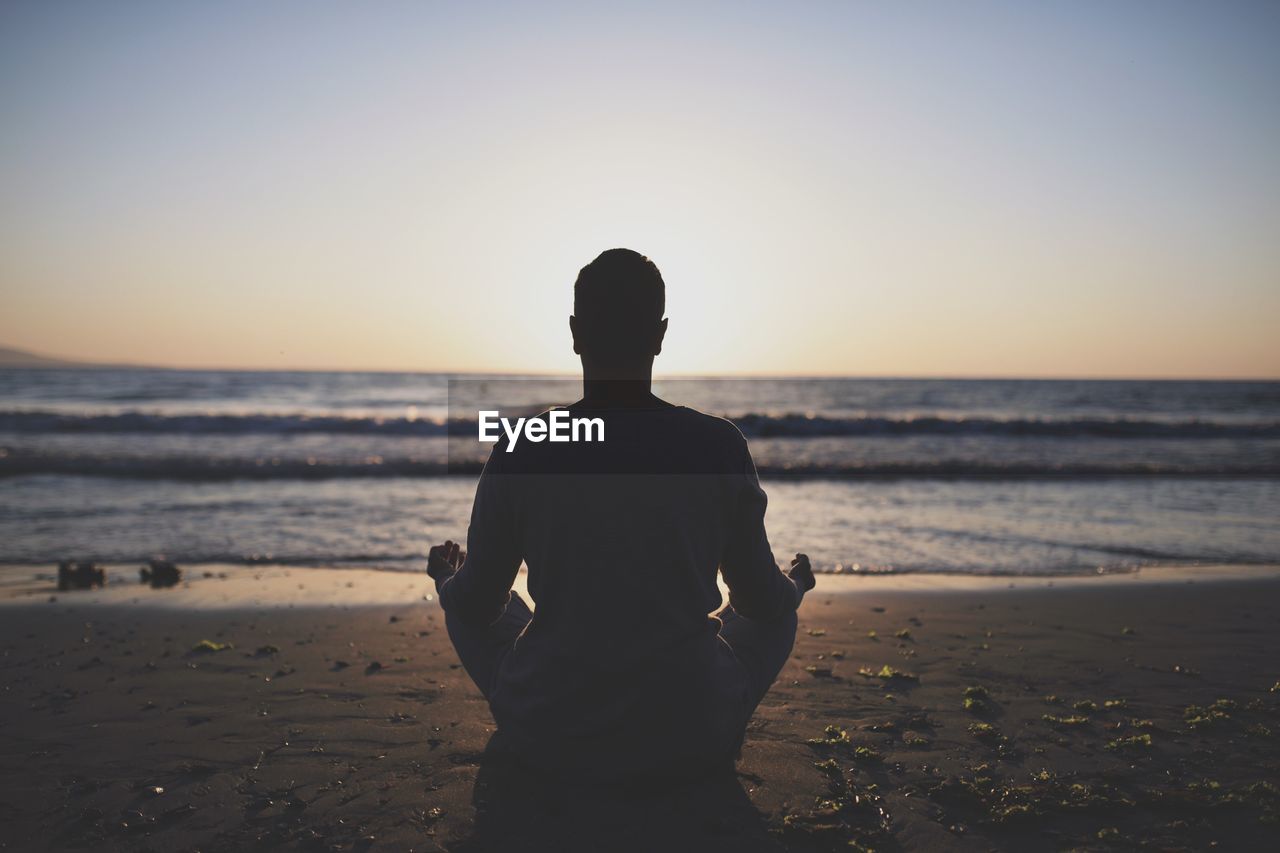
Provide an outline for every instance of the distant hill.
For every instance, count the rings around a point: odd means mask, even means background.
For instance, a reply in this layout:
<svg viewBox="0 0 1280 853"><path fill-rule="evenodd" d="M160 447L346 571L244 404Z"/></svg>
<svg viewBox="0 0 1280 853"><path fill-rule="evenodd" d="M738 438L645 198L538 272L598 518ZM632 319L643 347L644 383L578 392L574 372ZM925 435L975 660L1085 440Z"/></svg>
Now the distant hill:
<svg viewBox="0 0 1280 853"><path fill-rule="evenodd" d="M74 367L97 366L90 363L45 356L22 350L0 346L0 368L51 368Z"/></svg>

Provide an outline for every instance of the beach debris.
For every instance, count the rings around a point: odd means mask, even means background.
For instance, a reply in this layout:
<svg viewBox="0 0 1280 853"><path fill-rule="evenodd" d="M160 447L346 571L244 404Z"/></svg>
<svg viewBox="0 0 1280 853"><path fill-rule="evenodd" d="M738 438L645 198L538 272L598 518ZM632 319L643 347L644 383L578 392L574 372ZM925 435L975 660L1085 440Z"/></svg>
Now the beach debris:
<svg viewBox="0 0 1280 853"><path fill-rule="evenodd" d="M842 773L839 763L833 758L828 758L823 760L814 762L813 766L825 774L840 777Z"/></svg>
<svg viewBox="0 0 1280 853"><path fill-rule="evenodd" d="M1018 784L1002 778L1000 772L985 764L971 769L972 777L948 776L942 779L915 784L911 787L948 809L958 811L975 823L990 826L1001 826L1030 820L1043 821L1051 816L1086 812L1109 813L1134 807L1135 803L1117 789L1107 784L1090 784L1063 779L1048 771L1041 771L1032 775L1032 785ZM955 819L950 815L938 817L945 822Z"/></svg>
<svg viewBox="0 0 1280 853"><path fill-rule="evenodd" d="M823 737L817 738L812 738L807 741L810 745L825 746L832 746L848 744L851 742L847 731L835 725L828 725L824 730Z"/></svg>
<svg viewBox="0 0 1280 853"><path fill-rule="evenodd" d="M814 796L812 808L791 810L782 817L783 832L805 838L807 843L813 841L822 842L822 848L864 852L892 847L892 821L875 784L857 786L834 757L813 763L826 780L826 791Z"/></svg>
<svg viewBox="0 0 1280 853"><path fill-rule="evenodd" d="M853 746L848 731L835 725L828 725L825 729L822 737L809 739L807 743L813 746L824 747L845 747ZM852 756L854 760L873 763L883 761L883 755L874 749L864 745L860 745L853 748ZM816 767L827 772L834 770L838 771L838 766L832 758L825 761L815 763Z"/></svg>
<svg viewBox="0 0 1280 853"><path fill-rule="evenodd" d="M963 706L966 711L975 714L988 713L991 709L987 701L991 698L985 687L978 685L965 688L963 692Z"/></svg>
<svg viewBox="0 0 1280 853"><path fill-rule="evenodd" d="M808 629L808 636L819 637L825 636L826 630L818 628Z"/></svg>
<svg viewBox="0 0 1280 853"><path fill-rule="evenodd" d="M861 667L858 672L865 678L877 678L887 682L902 681L919 682L918 676L897 670L886 664L878 671L868 667Z"/></svg>
<svg viewBox="0 0 1280 853"><path fill-rule="evenodd" d="M829 678L833 677L833 669L830 667L822 667L812 664L805 667L805 671L809 673L816 678Z"/></svg>
<svg viewBox="0 0 1280 853"><path fill-rule="evenodd" d="M928 739L914 732L909 732L904 735L903 741L905 745L911 748L923 748L929 746L930 742Z"/></svg>
<svg viewBox="0 0 1280 853"><path fill-rule="evenodd" d="M1104 701L1103 706L1105 710L1123 710L1127 708L1127 700L1123 699L1108 699Z"/></svg>
<svg viewBox="0 0 1280 853"><path fill-rule="evenodd" d="M980 740L997 740L1001 737L999 732L995 727L988 723L982 722L976 722L971 724L966 728L971 735Z"/></svg>
<svg viewBox="0 0 1280 853"><path fill-rule="evenodd" d="M913 638L909 629L902 629L894 633L894 635L896 638L905 640Z"/></svg>
<svg viewBox="0 0 1280 853"><path fill-rule="evenodd" d="M58 591L82 590L105 586L106 580L105 569L99 565L90 561L74 561L66 560L58 563L57 582Z"/></svg>
<svg viewBox="0 0 1280 853"><path fill-rule="evenodd" d="M1119 738L1109 741L1105 746L1106 749L1111 751L1134 750L1149 749L1152 745L1152 738L1148 732L1128 737Z"/></svg>
<svg viewBox="0 0 1280 853"><path fill-rule="evenodd" d="M182 571L176 564L170 561L156 558L149 561L147 566L140 569L140 579L142 583L147 583L154 589L173 587L181 581Z"/></svg>
<svg viewBox="0 0 1280 853"><path fill-rule="evenodd" d="M1229 699L1218 699L1211 706L1188 705L1184 711L1184 723L1190 730L1198 730L1212 727L1231 718L1229 711L1237 709L1237 704Z"/></svg>
<svg viewBox="0 0 1280 853"><path fill-rule="evenodd" d="M1060 727L1068 727L1085 725L1089 723L1089 718L1084 716L1074 715L1065 717L1055 715L1045 714L1040 718L1048 724Z"/></svg>
<svg viewBox="0 0 1280 853"><path fill-rule="evenodd" d="M119 824L119 828L123 831L132 831L155 823L156 819L136 809L126 809L121 814L122 819Z"/></svg>
<svg viewBox="0 0 1280 853"><path fill-rule="evenodd" d="M910 730L925 731L930 731L939 726L936 722L923 713L917 713L906 718L903 724L903 727Z"/></svg>
<svg viewBox="0 0 1280 853"><path fill-rule="evenodd" d="M1098 709L1096 703L1091 700L1083 700L1075 702L1072 706L1074 710L1081 712L1094 712Z"/></svg>
<svg viewBox="0 0 1280 853"><path fill-rule="evenodd" d="M214 641L206 639L202 639L191 648L189 654L196 655L215 653L225 651L234 648L233 644Z"/></svg>
<svg viewBox="0 0 1280 853"><path fill-rule="evenodd" d="M365 667L365 674L368 675L381 671L384 667L378 660L373 660Z"/></svg>
<svg viewBox="0 0 1280 853"><path fill-rule="evenodd" d="M279 653L280 649L276 646L271 644L266 644L257 648L253 654L253 656L258 658L271 656Z"/></svg>

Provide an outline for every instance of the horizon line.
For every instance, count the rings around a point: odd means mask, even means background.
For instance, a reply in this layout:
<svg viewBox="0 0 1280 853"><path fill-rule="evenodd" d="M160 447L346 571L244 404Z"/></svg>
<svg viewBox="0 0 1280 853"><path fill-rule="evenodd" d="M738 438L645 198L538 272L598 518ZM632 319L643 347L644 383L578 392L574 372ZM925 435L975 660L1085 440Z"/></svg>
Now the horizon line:
<svg viewBox="0 0 1280 853"><path fill-rule="evenodd" d="M1033 381L1060 382L1080 381L1103 382L1213 382L1236 383L1279 383L1280 376L1098 375L1047 374L1043 375L1011 374L894 374L815 372L731 372L713 373L691 371L653 374L653 381L682 380L821 380L842 379L876 381ZM475 377L498 378L580 380L581 372L484 370L447 370L380 368L179 366L124 363L69 362L65 364L33 365L0 365L0 370L52 371L57 370L124 370L176 372L273 373L339 373Z"/></svg>
<svg viewBox="0 0 1280 853"><path fill-rule="evenodd" d="M31 357L37 363L27 364L0 365L2 370L130 370L277 373L351 373L440 375L564 379L581 379L581 373L549 370L461 370L406 368L320 367L245 367L160 365L123 362L93 362L48 355L15 347L0 346L0 350ZM962 375L937 373L887 374L825 372L726 372L676 371L654 374L653 380L690 379L792 379L799 380L826 379L970 381L1107 381L1124 382L1147 381L1170 382L1280 382L1280 375L1263 376L1111 375L1049 374L1041 375L1011 374L976 374Z"/></svg>

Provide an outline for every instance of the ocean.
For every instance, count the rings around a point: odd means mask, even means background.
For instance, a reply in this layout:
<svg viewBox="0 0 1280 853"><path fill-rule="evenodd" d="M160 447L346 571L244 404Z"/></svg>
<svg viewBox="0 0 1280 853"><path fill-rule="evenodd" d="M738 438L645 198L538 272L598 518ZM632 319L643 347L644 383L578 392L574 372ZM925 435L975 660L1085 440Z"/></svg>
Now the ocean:
<svg viewBox="0 0 1280 853"><path fill-rule="evenodd" d="M1150 564L1280 563L1280 382L888 379L834 378L659 380L654 391L670 401L728 417L746 433L770 501L767 525L778 560L804 550L819 571L1061 575L1128 571ZM459 437L475 437L475 411L457 404L457 387L492 388L507 415L573 401L577 382L535 377L469 377L415 373L199 371L144 369L0 369L0 564L51 564L65 557L125 563L162 555L184 564L232 563L421 570L430 543L464 536L483 447L459 456Z"/></svg>

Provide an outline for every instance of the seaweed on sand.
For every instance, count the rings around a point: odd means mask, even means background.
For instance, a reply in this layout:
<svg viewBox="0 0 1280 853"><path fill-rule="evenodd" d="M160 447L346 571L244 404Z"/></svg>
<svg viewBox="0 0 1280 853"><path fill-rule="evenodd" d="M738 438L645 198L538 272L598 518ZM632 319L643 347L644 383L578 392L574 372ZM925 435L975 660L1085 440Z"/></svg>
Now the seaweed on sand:
<svg viewBox="0 0 1280 853"><path fill-rule="evenodd" d="M878 671L868 667L861 667L858 672L865 678L877 678L889 682L918 682L919 678L916 675L897 670L886 664Z"/></svg>
<svg viewBox="0 0 1280 853"><path fill-rule="evenodd" d="M999 740L1001 737L1000 731L990 724L983 722L970 723L967 729L971 735L980 740L989 741Z"/></svg>
<svg viewBox="0 0 1280 853"><path fill-rule="evenodd" d="M807 741L808 744L818 746L829 746L845 745L851 743L849 736L847 731L835 725L828 725L825 729L822 737L818 738L812 738Z"/></svg>
<svg viewBox="0 0 1280 853"><path fill-rule="evenodd" d="M846 773L837 759L829 758L813 764L827 780L827 789L814 797L812 808L792 811L783 817L781 833L801 843L812 842L851 851L893 850L898 847L891 834L892 821L875 784L858 785L852 778L852 771Z"/></svg>
<svg viewBox="0 0 1280 853"><path fill-rule="evenodd" d="M1234 701L1227 699L1219 699L1207 707L1196 705L1188 705L1184 710L1184 724L1191 730L1200 730L1215 727L1230 720L1232 715L1228 712L1236 710L1238 706Z"/></svg>
<svg viewBox="0 0 1280 853"><path fill-rule="evenodd" d="M1152 744L1152 739L1150 733L1144 733L1136 735L1115 739L1108 742L1105 747L1108 751L1138 751L1151 748Z"/></svg>
<svg viewBox="0 0 1280 853"><path fill-rule="evenodd" d="M963 694L963 706L966 711L975 714L983 714L991 711L991 706L987 703L990 698L988 691L983 686L971 686L964 689Z"/></svg>

